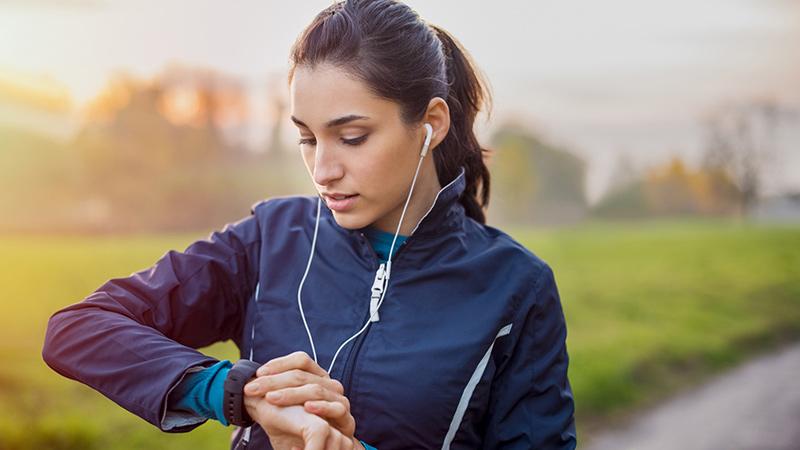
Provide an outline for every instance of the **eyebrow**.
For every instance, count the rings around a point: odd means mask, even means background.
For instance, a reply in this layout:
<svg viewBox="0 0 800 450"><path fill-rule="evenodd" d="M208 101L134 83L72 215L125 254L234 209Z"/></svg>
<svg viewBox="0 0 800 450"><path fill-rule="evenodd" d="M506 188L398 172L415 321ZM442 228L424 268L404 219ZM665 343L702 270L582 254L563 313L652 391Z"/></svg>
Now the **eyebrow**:
<svg viewBox="0 0 800 450"><path fill-rule="evenodd" d="M369 117L352 114L345 116L341 117L328 121L325 125L326 128L331 128L343 125L356 120L369 119ZM292 115L291 120L298 125L309 128L306 124Z"/></svg>

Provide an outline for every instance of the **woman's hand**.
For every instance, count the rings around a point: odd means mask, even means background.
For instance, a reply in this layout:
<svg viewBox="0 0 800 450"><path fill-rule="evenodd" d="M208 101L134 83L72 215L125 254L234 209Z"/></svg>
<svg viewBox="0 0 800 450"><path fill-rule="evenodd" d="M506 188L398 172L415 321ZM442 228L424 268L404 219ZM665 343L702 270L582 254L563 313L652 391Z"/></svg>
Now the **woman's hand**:
<svg viewBox="0 0 800 450"><path fill-rule="evenodd" d="M253 396L245 396L244 401L246 409L251 418L263 428L275 450L293 450L297 449L310 450L341 450L364 449L359 442L347 437L329 424L325 419L307 412L302 407L294 405L286 407L276 406L266 401L263 397Z"/></svg>
<svg viewBox="0 0 800 450"><path fill-rule="evenodd" d="M344 389L340 382L333 379L304 352L296 352L272 360L261 366L256 373L256 378L245 386L245 396L262 397L266 395L266 400L271 404L278 406L301 405L308 412L323 418L343 434L359 445L355 448L361 448L360 442L353 436L355 429L355 421L350 412L350 402L344 395Z"/></svg>

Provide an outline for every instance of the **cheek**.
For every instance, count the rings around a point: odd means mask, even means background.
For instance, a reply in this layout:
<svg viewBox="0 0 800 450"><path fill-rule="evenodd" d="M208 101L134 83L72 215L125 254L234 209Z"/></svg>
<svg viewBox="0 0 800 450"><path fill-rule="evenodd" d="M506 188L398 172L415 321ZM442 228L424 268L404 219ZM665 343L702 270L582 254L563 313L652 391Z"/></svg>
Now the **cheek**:
<svg viewBox="0 0 800 450"><path fill-rule="evenodd" d="M359 170L361 184L371 193L379 195L383 200L387 200L387 196L393 192L397 191L398 184L401 184L404 177L404 163L401 159L400 149L399 146L387 143L364 153L370 155L362 157L357 163Z"/></svg>
<svg viewBox="0 0 800 450"><path fill-rule="evenodd" d="M313 180L314 165L315 159L313 150L300 150L300 155L302 159L304 165L307 171L308 176Z"/></svg>
<svg viewBox="0 0 800 450"><path fill-rule="evenodd" d="M311 172L314 166L314 154L312 150L306 149L302 149L304 150L300 150L301 157L306 168Z"/></svg>

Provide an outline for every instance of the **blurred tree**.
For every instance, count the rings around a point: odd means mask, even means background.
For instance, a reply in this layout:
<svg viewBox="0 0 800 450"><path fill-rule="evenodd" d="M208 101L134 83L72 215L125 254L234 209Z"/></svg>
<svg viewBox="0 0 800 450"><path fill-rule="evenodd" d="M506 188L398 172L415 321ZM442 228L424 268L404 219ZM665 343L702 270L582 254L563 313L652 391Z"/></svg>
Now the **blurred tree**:
<svg viewBox="0 0 800 450"><path fill-rule="evenodd" d="M525 223L550 224L575 222L583 218L587 207L585 192L585 177L586 165L583 160L563 148L547 143L530 131L518 125L506 124L498 129L491 139L495 154L490 160L492 175L492 201L495 206L491 212L494 217L502 221Z"/></svg>
<svg viewBox="0 0 800 450"><path fill-rule="evenodd" d="M695 170L690 169L680 157L674 157L664 165L651 168L632 181L612 187L593 209L593 214L605 217L636 217L690 215L732 215L738 211L738 200L740 195L737 187L726 173L702 168Z"/></svg>
<svg viewBox="0 0 800 450"><path fill-rule="evenodd" d="M637 167L628 152L621 151L617 155L616 162L611 174L608 190L612 192L626 189L631 185L640 180L641 176L641 169Z"/></svg>
<svg viewBox="0 0 800 450"><path fill-rule="evenodd" d="M154 80L164 90L159 102L159 110L173 125L187 125L203 131L207 135L205 139L213 144L208 148L221 153L227 157L234 157L233 144L237 144L248 119L249 113L244 85L240 80L206 68L192 68L173 64Z"/></svg>
<svg viewBox="0 0 800 450"><path fill-rule="evenodd" d="M703 159L703 167L710 172L720 176L714 180L721 180L725 174L732 179L738 188L740 214L745 215L750 213L758 199L762 185L763 170L766 163L774 155L775 131L780 115L780 108L774 100L764 99L738 104L731 104L719 108L704 121L705 139Z"/></svg>
<svg viewBox="0 0 800 450"><path fill-rule="evenodd" d="M86 123L72 145L85 170L84 192L96 211L104 211L105 215L96 226L115 230L178 229L215 226L246 213L252 203L270 193L293 193L292 172L271 161L267 165L267 156L243 150L232 144L226 134L242 134L240 128L247 120L246 98L241 83L211 71L174 66L152 80L144 81L125 76L116 77L88 110Z"/></svg>
<svg viewBox="0 0 800 450"><path fill-rule="evenodd" d="M153 79L143 80L124 73L114 74L105 88L83 111L83 122L75 135L63 143L37 135L0 127L0 139L5 145L0 155L0 187L6 188L0 195L0 229L106 231L179 230L217 227L246 215L254 202L272 195L289 195L310 191L301 158L278 158L279 153L252 152L244 146L244 129L250 122L244 83L234 77L203 69L171 66Z"/></svg>
<svg viewBox="0 0 800 450"><path fill-rule="evenodd" d="M648 208L643 185L643 170L635 166L628 152L620 152L617 157L608 188L598 203L592 209L592 214L603 217L622 217L629 218L646 216L650 213Z"/></svg>
<svg viewBox="0 0 800 450"><path fill-rule="evenodd" d="M278 158L283 154L281 133L283 122L287 119L286 114L287 105L283 95L281 93L285 91L283 85L285 78L281 76L273 76L268 82L268 115L270 122L269 126L270 130L269 139L266 151L270 156Z"/></svg>

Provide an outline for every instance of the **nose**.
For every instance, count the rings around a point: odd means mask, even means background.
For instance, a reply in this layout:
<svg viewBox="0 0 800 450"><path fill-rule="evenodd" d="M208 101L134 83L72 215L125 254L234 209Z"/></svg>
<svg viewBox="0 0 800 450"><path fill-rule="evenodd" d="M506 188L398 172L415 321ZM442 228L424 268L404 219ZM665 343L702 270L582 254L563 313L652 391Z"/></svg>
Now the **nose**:
<svg viewBox="0 0 800 450"><path fill-rule="evenodd" d="M318 140L314 158L313 179L316 184L323 186L329 185L333 182L341 178L344 174L343 164L337 159L335 148L325 146Z"/></svg>

